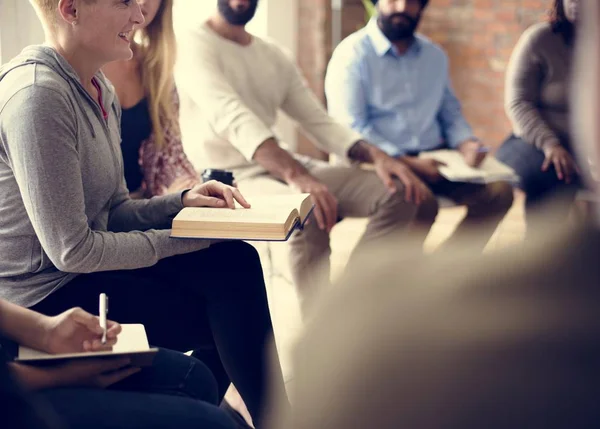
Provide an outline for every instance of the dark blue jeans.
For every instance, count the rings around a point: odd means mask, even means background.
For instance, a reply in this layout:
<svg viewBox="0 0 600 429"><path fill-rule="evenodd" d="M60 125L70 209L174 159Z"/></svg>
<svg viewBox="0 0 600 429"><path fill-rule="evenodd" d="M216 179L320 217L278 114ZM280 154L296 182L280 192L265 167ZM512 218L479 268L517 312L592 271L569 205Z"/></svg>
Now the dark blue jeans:
<svg viewBox="0 0 600 429"><path fill-rule="evenodd" d="M496 158L514 169L520 179L520 188L526 193L526 216L528 220L538 211L539 207L554 199L561 199L560 204L554 204L554 214L565 218L580 186L577 182L569 185L558 179L553 165L545 172L541 170L545 157L542 151L512 134L503 144L496 153Z"/></svg>
<svg viewBox="0 0 600 429"><path fill-rule="evenodd" d="M109 318L122 323L144 323L150 344L183 352L194 349L218 380L225 378L220 394L221 398L230 380L234 383L248 409L257 428L263 428L269 387L273 395L286 395L283 380L276 356L270 352L273 330L260 260L256 250L249 244L239 241L230 241L212 245L207 249L163 259L154 266L142 269L100 272L79 275L32 308L42 314L55 315L76 305L91 313L98 312L98 294L104 291L110 298Z"/></svg>
<svg viewBox="0 0 600 429"><path fill-rule="evenodd" d="M217 406L217 386L215 378L206 366L196 359L178 352L162 349L155 358L153 365L107 389L81 388L69 388L49 389L41 392L37 395L40 402L49 405L65 426L65 429L107 429L111 428L130 429L172 428L235 429L235 425L228 415Z"/></svg>

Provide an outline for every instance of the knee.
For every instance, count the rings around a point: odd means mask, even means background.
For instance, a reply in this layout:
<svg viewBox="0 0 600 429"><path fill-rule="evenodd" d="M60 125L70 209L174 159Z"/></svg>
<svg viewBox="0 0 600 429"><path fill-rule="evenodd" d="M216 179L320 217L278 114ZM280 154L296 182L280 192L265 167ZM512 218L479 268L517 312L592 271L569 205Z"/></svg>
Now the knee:
<svg viewBox="0 0 600 429"><path fill-rule="evenodd" d="M188 394L195 399L204 401L218 406L218 400L219 396L218 385L215 376L205 364L196 358L190 357L190 368L187 376L185 380L185 387Z"/></svg>
<svg viewBox="0 0 600 429"><path fill-rule="evenodd" d="M547 172L537 171L529 171L520 175L520 187L527 196L535 199L544 195L552 190L559 182L555 175L554 171Z"/></svg>
<svg viewBox="0 0 600 429"><path fill-rule="evenodd" d="M422 203L417 206L415 218L417 222L424 223L429 223L433 224L438 214L439 210L439 204L435 195L431 194Z"/></svg>
<svg viewBox="0 0 600 429"><path fill-rule="evenodd" d="M213 269L223 271L217 287L211 288L210 293L222 296L246 296L258 293L262 294L265 287L263 269L259 254L255 247L248 243L243 241L227 241L213 245L215 252L213 259L214 264Z"/></svg>
<svg viewBox="0 0 600 429"><path fill-rule="evenodd" d="M488 185L488 200L490 204L494 207L496 211L504 213L508 211L512 207L514 199L514 194L513 187L509 183L503 182L496 182Z"/></svg>
<svg viewBox="0 0 600 429"><path fill-rule="evenodd" d="M211 248L214 252L219 266L226 263L232 263L242 267L261 267L260 258L258 252L255 247L248 243L243 241L234 240L232 241L226 241L217 243L212 245Z"/></svg>
<svg viewBox="0 0 600 429"><path fill-rule="evenodd" d="M374 215L377 216L391 217L404 220L408 218L423 222L428 222L433 223L437 215L439 209L437 200L433 194L428 198L419 204L407 202L403 188L401 184L397 184L399 191L391 194L384 188L379 199L380 203L376 207Z"/></svg>
<svg viewBox="0 0 600 429"><path fill-rule="evenodd" d="M242 257L250 260L254 259L258 259L258 253L254 247L250 244L244 241L236 240L231 240L218 243L213 245L213 247L218 248L223 252L231 256L238 257Z"/></svg>
<svg viewBox="0 0 600 429"><path fill-rule="evenodd" d="M210 370L204 363L193 357L188 356L182 353L165 349L161 349L157 355L150 370L152 371L148 376L152 378L152 383L159 391L163 386L165 391L188 397L217 405L218 399L218 389L217 382L213 374Z"/></svg>

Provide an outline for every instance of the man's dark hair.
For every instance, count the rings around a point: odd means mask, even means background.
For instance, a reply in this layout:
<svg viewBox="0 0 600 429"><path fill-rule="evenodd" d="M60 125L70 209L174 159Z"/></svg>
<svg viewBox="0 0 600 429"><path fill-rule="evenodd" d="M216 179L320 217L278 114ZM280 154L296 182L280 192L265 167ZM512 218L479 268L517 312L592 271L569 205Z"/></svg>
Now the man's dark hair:
<svg viewBox="0 0 600 429"><path fill-rule="evenodd" d="M430 0L420 0L422 8L424 9L427 5L429 1ZM376 5L378 2L378 0L371 0L374 5Z"/></svg>
<svg viewBox="0 0 600 429"><path fill-rule="evenodd" d="M573 24L568 20L565 12L563 0L553 0L553 4L549 12L549 21L552 29L554 33L561 34L567 43L571 43L573 41L575 34L575 28Z"/></svg>

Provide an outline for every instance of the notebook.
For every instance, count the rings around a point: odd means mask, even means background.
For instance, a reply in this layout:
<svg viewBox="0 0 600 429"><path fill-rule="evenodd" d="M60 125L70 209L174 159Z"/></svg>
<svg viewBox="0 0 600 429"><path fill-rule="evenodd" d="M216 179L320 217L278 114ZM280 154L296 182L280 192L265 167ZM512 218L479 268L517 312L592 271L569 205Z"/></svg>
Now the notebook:
<svg viewBox="0 0 600 429"><path fill-rule="evenodd" d="M225 208L198 208L186 207L173 219L171 237L186 238L221 239L230 239L252 241L286 241L294 230L303 228L314 208L310 194L296 194L292 195L278 195L246 197L247 201L251 204L251 208L246 209L236 204L236 210Z"/></svg>
<svg viewBox="0 0 600 429"><path fill-rule="evenodd" d="M455 182L462 182L480 184L485 184L500 181L505 181L513 183L517 183L519 178L513 169L490 155L487 156L479 167L470 167L465 161L461 153L455 150L435 150L437 151L421 152L418 158L434 159L447 164L439 167L440 174L448 180Z"/></svg>
<svg viewBox="0 0 600 429"><path fill-rule="evenodd" d="M122 331L117 338L117 342L113 347L113 351L85 352L62 354L50 354L23 346L19 347L18 357L14 361L30 364L54 364L74 359L97 358L131 357L131 366L150 366L158 349L149 346L145 329L142 324L122 324Z"/></svg>

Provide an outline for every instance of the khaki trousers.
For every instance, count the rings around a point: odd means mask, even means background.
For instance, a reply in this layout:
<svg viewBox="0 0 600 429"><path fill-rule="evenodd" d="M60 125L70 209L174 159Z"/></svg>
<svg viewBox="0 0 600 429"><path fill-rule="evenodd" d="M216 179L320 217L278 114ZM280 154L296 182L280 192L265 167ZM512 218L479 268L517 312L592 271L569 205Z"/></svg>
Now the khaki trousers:
<svg viewBox="0 0 600 429"><path fill-rule="evenodd" d="M358 167L334 166L318 160L297 156L298 160L317 178L326 185L338 201L338 215L343 218L370 218L367 227L352 255L361 248L389 234L408 231L417 212L417 205L404 201L404 187L398 180L396 184L399 191L393 195L388 192L375 172L362 169ZM289 240L290 251L289 258L292 278L298 293L304 315L317 290L329 285L331 247L329 234L325 231L320 230L314 218L303 230L295 232ZM293 193L298 192L267 173L253 177L240 179L237 184L244 195L275 194ZM422 239L415 241L415 252L421 252L421 246L429 228L420 228L419 232Z"/></svg>

